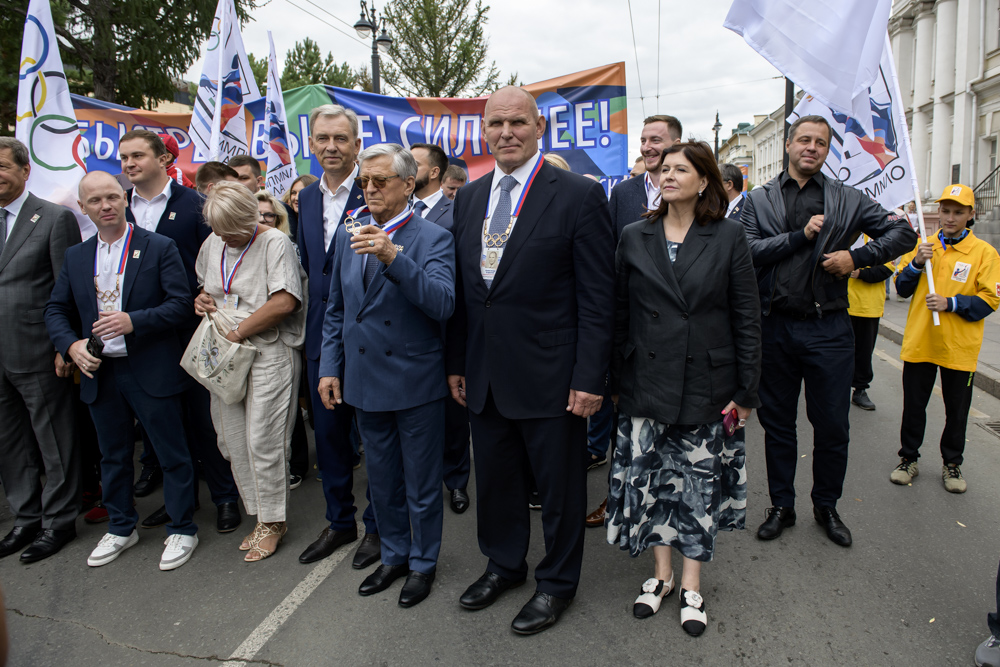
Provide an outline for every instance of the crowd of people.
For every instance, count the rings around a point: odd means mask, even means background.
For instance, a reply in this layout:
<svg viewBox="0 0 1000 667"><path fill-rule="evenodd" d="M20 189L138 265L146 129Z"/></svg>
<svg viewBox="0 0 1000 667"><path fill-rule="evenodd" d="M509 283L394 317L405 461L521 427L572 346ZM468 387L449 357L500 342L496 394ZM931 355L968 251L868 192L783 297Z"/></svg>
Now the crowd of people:
<svg viewBox="0 0 1000 667"><path fill-rule="evenodd" d="M610 191L538 146L547 126L530 93L508 86L489 96L482 126L496 169L467 185L465 171L433 144L361 146L357 115L338 105L317 106L309 116L309 145L323 176L301 175L280 199L265 190L259 161L247 155L200 166L191 189L170 174L177 148L152 131L134 130L120 137L122 178L91 172L79 183L79 205L99 231L83 242L72 212L31 195L28 154L17 140L0 138L0 320L10 344L0 348L0 478L16 519L0 550L27 563L52 556L74 537L77 514L109 524L87 564L106 566L139 541L139 528L167 527L160 570L180 568L197 549L198 479L204 479L217 510L216 530L231 533L243 523L237 500L255 524L238 545L248 563L273 557L288 530L288 496L309 472L305 413L313 429L327 525L298 560L313 563L358 540L354 475L363 446L367 477L364 535L353 556L353 568L376 567L358 588L360 596L379 594L404 577L398 603L411 608L432 593L441 545L444 504L459 514L475 503L485 571L458 599L465 610L482 610L527 580L531 506L541 511L546 556L534 566L535 591L512 622L514 633L534 634L554 625L577 594L586 526L604 526L608 542L636 557L651 549L652 569L632 607L636 618L652 617L677 587L682 629L697 637L709 623L702 569L714 557L717 533L746 525L745 424L755 408L763 428L770 507L756 537L773 541L796 522L797 409L802 383L813 433L812 512L832 542L849 548L854 537L837 510L848 465L850 405L875 409L866 393L885 280L895 273L898 294L913 297L902 348L904 405L899 460L890 481L909 484L916 475L927 404L939 367L947 415L941 446L945 489L965 492L961 467L974 373L986 317L1000 304L1000 260L995 249L973 236L973 191L956 183L940 197L941 231L923 244L906 219L822 173L832 128L819 115L800 118L788 129L788 169L749 193L739 168L718 164L708 144L682 140L681 122L664 114L645 119L634 174ZM587 515L586 471L609 463L607 498ZM163 484L164 507L140 523L133 501ZM145 441L138 480L132 464L136 439ZM474 449L475 499L469 497L470 443ZM679 583L673 569L672 550L681 553ZM1000 653L995 637L980 648Z"/></svg>

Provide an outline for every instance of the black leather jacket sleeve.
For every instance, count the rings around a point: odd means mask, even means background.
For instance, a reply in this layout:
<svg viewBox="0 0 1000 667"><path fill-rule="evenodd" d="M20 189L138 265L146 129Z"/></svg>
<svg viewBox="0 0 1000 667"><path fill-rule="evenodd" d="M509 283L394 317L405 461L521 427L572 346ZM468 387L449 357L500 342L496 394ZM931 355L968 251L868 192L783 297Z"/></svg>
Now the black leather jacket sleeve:
<svg viewBox="0 0 1000 667"><path fill-rule="evenodd" d="M769 189L763 188L748 193L744 205L741 221L744 226L755 268L762 268L779 262L792 254L806 243L807 239L803 230L773 234L762 234L762 220L758 218L758 205L762 204L772 209L779 220L785 216L784 203L779 190L775 197L768 197ZM776 221L771 221L772 228L776 225ZM765 200L758 203L758 198Z"/></svg>

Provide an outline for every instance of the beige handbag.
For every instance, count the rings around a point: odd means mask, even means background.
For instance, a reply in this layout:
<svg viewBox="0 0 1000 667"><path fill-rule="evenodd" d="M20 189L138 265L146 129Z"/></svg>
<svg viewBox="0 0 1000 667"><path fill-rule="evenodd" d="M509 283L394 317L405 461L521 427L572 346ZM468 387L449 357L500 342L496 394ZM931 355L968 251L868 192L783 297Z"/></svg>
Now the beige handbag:
<svg viewBox="0 0 1000 667"><path fill-rule="evenodd" d="M252 364L259 350L249 342L233 343L226 338L236 322L222 310L206 314L187 347L181 360L181 367L198 382L228 405L241 401L245 397L248 377Z"/></svg>

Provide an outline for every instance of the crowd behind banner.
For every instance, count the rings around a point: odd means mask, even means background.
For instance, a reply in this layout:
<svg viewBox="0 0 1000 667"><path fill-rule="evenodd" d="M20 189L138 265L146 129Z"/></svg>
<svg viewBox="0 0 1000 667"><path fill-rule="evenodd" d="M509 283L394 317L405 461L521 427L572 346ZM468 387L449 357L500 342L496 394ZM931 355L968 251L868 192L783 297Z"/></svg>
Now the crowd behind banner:
<svg viewBox="0 0 1000 667"><path fill-rule="evenodd" d="M574 151L543 151L564 137L551 102L529 90L506 86L469 116L486 149L469 175L427 130L418 142L405 133L365 144L372 120L326 98L303 117L309 161L284 193L270 192L259 160L246 154L178 173L179 140L144 129L124 131L115 144L120 175L94 169L79 182L79 205L98 230L84 242L72 212L32 195L27 149L15 139L0 139L0 320L8 344L1 349L0 478L16 519L0 550L26 564L53 556L77 536L76 519L109 526L87 559L90 567L109 565L141 542L142 529L165 528L160 570L180 569L198 551L199 481L205 480L219 533L235 532L249 515L254 524L231 543L249 563L276 556L291 521L292 492L310 472L306 432L312 428L327 525L297 560L311 564L360 539L351 566L371 570L358 591L376 596L404 578L397 602L413 608L434 591L445 504L459 515L475 504L484 572L457 601L467 611L481 610L527 580L531 509L541 510L546 554L534 567L535 588L510 625L517 634L535 634L557 623L578 593L586 526L603 527L608 542L636 557L650 550L650 577L638 583L633 615L652 617L676 589L681 628L696 637L708 626L706 575L719 531L745 529L747 505L745 429L754 409L763 430L770 506L756 536L774 541L796 522L797 410L802 383L814 432L811 501L814 518L833 543L850 548L854 537L837 509L847 470L851 405L870 411L871 358L888 277L911 303L901 352L903 411L898 464L885 457L891 483L914 484L931 390L940 371L946 416L940 447L944 490L963 494L965 433L985 318L1000 305L1000 256L973 233L974 196L968 185L952 184L939 197L941 231L923 244L905 217L823 173L834 133L824 116L801 114L788 131L789 169L748 193L739 167L717 164L707 143L682 141L682 122L665 114L645 119L633 174L609 191L598 182L612 168L581 168ZM588 515L585 474L608 465L608 497ZM164 506L143 519L133 497L159 493ZM981 654L1000 653L996 616ZM354 488L354 470L364 461L367 489ZM136 440L143 448L138 478L132 465ZM937 292L928 290L927 266L933 266ZM364 533L356 527L362 495Z"/></svg>

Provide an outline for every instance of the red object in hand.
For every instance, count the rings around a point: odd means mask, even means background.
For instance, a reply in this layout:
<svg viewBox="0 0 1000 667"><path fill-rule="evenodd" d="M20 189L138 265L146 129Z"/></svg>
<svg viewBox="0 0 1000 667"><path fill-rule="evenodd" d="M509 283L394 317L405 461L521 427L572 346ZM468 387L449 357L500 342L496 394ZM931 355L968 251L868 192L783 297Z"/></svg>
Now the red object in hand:
<svg viewBox="0 0 1000 667"><path fill-rule="evenodd" d="M726 416L723 421L723 425L726 432L727 437L732 436L737 428L739 420L738 414L736 409L732 409Z"/></svg>

